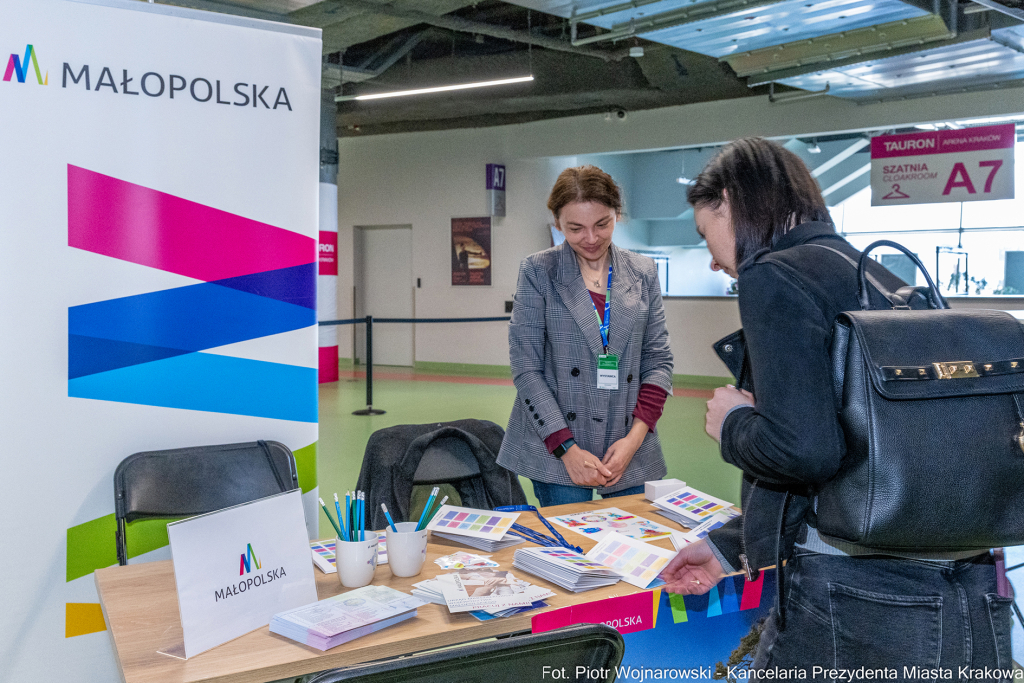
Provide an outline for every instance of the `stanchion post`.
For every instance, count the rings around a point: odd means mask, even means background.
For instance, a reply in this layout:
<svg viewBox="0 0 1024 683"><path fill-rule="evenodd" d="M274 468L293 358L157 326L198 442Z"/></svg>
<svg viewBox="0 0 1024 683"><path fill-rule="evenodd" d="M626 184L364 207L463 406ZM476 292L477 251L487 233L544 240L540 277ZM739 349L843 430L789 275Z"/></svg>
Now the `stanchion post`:
<svg viewBox="0 0 1024 683"><path fill-rule="evenodd" d="M373 408L373 339L372 335L373 323L373 317L369 315L365 317L366 331L366 399L367 407L364 409L353 411L352 415L378 415L385 414L386 411Z"/></svg>

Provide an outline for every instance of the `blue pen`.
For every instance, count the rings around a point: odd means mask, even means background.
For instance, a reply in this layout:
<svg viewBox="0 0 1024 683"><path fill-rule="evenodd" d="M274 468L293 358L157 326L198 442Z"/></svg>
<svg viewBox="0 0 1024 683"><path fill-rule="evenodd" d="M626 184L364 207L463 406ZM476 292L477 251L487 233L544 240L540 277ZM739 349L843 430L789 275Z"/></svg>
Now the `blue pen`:
<svg viewBox="0 0 1024 683"><path fill-rule="evenodd" d="M338 501L338 494L334 494L334 508L338 515L338 523L341 524L341 540L343 541L348 538L345 532L345 518L341 516L341 505Z"/></svg>
<svg viewBox="0 0 1024 683"><path fill-rule="evenodd" d="M352 524L352 513L350 497L350 492L346 492L346 516L348 520L346 540L352 542L354 539L351 534L354 532L354 528Z"/></svg>
<svg viewBox="0 0 1024 683"><path fill-rule="evenodd" d="M427 515L432 506L437 494L439 491L439 487L434 486L432 490L430 496L426 505L417 524L416 531L422 530L428 519Z"/></svg>
<svg viewBox="0 0 1024 683"><path fill-rule="evenodd" d="M382 503L381 506L388 522L393 532L398 533L394 523L384 503Z"/></svg>

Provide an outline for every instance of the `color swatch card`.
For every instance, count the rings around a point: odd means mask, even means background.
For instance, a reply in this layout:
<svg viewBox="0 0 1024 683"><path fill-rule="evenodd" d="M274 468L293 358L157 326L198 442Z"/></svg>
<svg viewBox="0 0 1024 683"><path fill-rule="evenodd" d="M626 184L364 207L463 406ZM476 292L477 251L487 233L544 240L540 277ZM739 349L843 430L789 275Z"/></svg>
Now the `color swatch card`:
<svg viewBox="0 0 1024 683"><path fill-rule="evenodd" d="M690 487L685 487L652 502L653 505L661 509L679 516L691 522L701 523L715 514L731 508L732 504L699 491Z"/></svg>
<svg viewBox="0 0 1024 683"><path fill-rule="evenodd" d="M502 538L519 516L519 512L498 512L444 505L434 516L426 528L433 531L492 540L498 540Z"/></svg>
<svg viewBox="0 0 1024 683"><path fill-rule="evenodd" d="M552 517L551 522L599 541L612 532L616 532L635 539L645 541L671 537L673 529L617 508L607 508L605 509Z"/></svg>
<svg viewBox="0 0 1024 683"><path fill-rule="evenodd" d="M687 545L703 539L713 530L723 526L730 520L739 514L734 510L730 510L726 512L720 512L713 515L687 533L679 535L674 535L671 540L676 549L678 550Z"/></svg>
<svg viewBox="0 0 1024 683"><path fill-rule="evenodd" d="M313 562L322 572L328 574L337 572L335 548L336 548L336 541L332 540L328 541L314 541L310 543Z"/></svg>
<svg viewBox="0 0 1024 683"><path fill-rule="evenodd" d="M564 548L544 547L531 547L517 550L514 555L513 567L545 579L573 592L580 592L613 584L619 581L620 575L612 568L578 553Z"/></svg>
<svg viewBox="0 0 1024 683"><path fill-rule="evenodd" d="M336 540L325 540L323 541L314 541L310 542L311 553L314 564L323 572L327 574L336 573ZM378 541L378 553L377 564L387 564L386 538L381 534Z"/></svg>
<svg viewBox="0 0 1024 683"><path fill-rule="evenodd" d="M586 554L587 558L610 567L621 576L624 581L640 588L646 588L656 579L661 571L675 555L675 552L662 549L613 531Z"/></svg>

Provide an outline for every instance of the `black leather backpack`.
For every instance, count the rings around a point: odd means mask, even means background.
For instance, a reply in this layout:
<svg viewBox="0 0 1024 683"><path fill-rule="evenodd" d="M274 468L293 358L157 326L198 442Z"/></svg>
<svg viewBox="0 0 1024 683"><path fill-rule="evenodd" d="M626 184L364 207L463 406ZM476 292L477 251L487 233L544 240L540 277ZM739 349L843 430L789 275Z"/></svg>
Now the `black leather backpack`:
<svg viewBox="0 0 1024 683"><path fill-rule="evenodd" d="M1024 544L1024 326L1010 314L1001 311L972 309L950 310L918 258L899 244L882 239L866 247L858 262L834 250L857 267L862 310L845 312L835 320L832 348L835 399L848 450L838 474L816 490L816 526L822 533L870 547L908 551L958 551ZM904 287L893 294L872 283L892 304L891 310L869 310L867 258L877 246L893 247L908 255L924 273L928 287Z"/></svg>

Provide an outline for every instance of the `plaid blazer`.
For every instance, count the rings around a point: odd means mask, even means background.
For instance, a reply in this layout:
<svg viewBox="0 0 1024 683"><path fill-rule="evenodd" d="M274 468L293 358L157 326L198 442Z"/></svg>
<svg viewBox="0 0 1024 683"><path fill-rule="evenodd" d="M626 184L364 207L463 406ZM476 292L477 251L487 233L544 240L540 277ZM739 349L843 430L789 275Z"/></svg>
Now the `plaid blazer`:
<svg viewBox="0 0 1024 683"><path fill-rule="evenodd" d="M563 463L548 452L543 439L568 426L580 447L600 457L631 429L640 384L655 384L671 395L673 364L656 266L651 259L611 245L614 272L610 308L609 353L619 355L619 390L599 390L596 385L597 356L603 353L603 343L594 307L569 243L528 256L521 264L509 330L511 368L517 395L497 462L522 476L548 483L573 485ZM597 489L601 493L611 493L665 476L666 468L657 433L649 432L623 475L614 486Z"/></svg>

